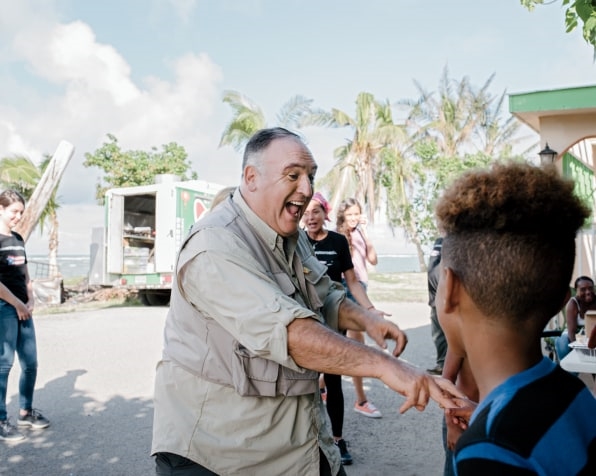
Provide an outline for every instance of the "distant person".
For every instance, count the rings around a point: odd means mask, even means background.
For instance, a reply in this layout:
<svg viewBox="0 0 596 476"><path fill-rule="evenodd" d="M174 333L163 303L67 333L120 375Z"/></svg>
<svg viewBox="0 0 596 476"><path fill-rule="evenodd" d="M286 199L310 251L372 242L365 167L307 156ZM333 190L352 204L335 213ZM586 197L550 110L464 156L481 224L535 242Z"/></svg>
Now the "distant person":
<svg viewBox="0 0 596 476"><path fill-rule="evenodd" d="M436 299L437 314L448 341L448 351L467 359L479 392L479 404L475 409L468 402L461 408L447 408L447 416L466 419L473 412L467 429L456 442L454 459L457 475L596 475L596 400L584 383L558 366L542 354L541 335L547 323L563 306L574 265L577 233L591 212L574 193L574 182L560 177L555 166L543 168L525 163L495 163L491 168L466 172L446 189L435 208L439 227L444 233L441 270Z"/></svg>
<svg viewBox="0 0 596 476"><path fill-rule="evenodd" d="M326 266L318 261L299 223L311 198L317 165L310 151L299 136L281 127L257 131L245 146L240 185L234 193L197 221L183 243L176 262L170 306L165 324L163 357L156 367L152 453L155 457L157 475L345 475L337 445L332 440L318 386L318 374L323 373L376 377L393 390L407 396L401 412L413 406L422 411L431 397L446 407L455 405L445 392L461 395L450 381L436 379L396 358L405 348L407 337L395 324L346 299L344 288L328 278ZM344 329L364 330L382 349L360 344L338 333ZM384 351L386 338L397 343L393 355Z"/></svg>
<svg viewBox="0 0 596 476"><path fill-rule="evenodd" d="M435 375L441 375L443 371L443 367L447 350L447 342L443 331L438 320L435 304L435 299L439 276L439 266L441 258L441 251L443 238L439 237L435 241L429 257L427 272L428 289L429 299L429 305L431 309L431 335L436 351L436 366L428 370L428 372Z"/></svg>
<svg viewBox="0 0 596 476"><path fill-rule="evenodd" d="M366 232L367 219L362 213L362 206L356 198L349 198L342 201L339 205L336 216L336 230L347 238L356 276L361 286L367 291L368 285L368 276L367 263L376 266L378 262L376 251ZM353 384L357 399L353 408L359 414L372 418L381 418L382 414L367 397L364 389L362 377L353 377ZM363 344L365 343L364 335L361 331L347 330L347 336ZM356 299L344 281L348 298L356 303Z"/></svg>
<svg viewBox="0 0 596 476"><path fill-rule="evenodd" d="M20 409L17 421L17 426L38 429L47 428L50 423L39 411L33 408L33 397L38 367L36 338L32 315L34 307L33 290L28 271L24 239L12 229L20 222L25 206L25 200L17 191L7 190L0 193L0 440L16 441L26 438L11 422L7 415L6 401L8 380L16 351L21 367L21 373L19 381L19 405Z"/></svg>
<svg viewBox="0 0 596 476"><path fill-rule="evenodd" d="M218 191L213 198L210 206L210 210L214 208L218 205L224 201L229 197L232 196L237 187L238 186L226 186Z"/></svg>
<svg viewBox="0 0 596 476"><path fill-rule="evenodd" d="M369 310L375 309L368 297L365 289L361 285L356 276L347 239L342 234L326 229L324 225L329 219L331 208L328 202L322 194L317 191L313 196L304 214L302 221L310 243L318 260L327 267L327 273L332 280L341 284L343 279L358 304ZM326 407L331 423L333 439L340 450L342 464L347 465L352 464L352 457L347 448L347 444L343 437L344 407L344 400L341 375L324 373ZM381 311L377 311L380 317L387 315Z"/></svg>
<svg viewBox="0 0 596 476"><path fill-rule="evenodd" d="M566 328L562 333L555 341L555 347L559 361L563 359L571 350L569 346L570 342L575 342L577 333L584 329L585 323L585 313L589 310L596 310L596 303L594 287L594 281L589 276L579 276L574 283L575 295L569 299L565 308L566 322Z"/></svg>

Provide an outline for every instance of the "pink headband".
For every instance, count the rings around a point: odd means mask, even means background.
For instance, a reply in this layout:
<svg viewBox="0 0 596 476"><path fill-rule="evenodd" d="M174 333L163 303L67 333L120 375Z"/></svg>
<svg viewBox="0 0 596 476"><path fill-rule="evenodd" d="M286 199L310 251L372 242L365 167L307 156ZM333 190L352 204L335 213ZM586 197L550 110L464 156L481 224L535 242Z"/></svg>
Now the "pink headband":
<svg viewBox="0 0 596 476"><path fill-rule="evenodd" d="M311 200L314 200L318 202L322 207L325 213L325 219L330 222L329 215L331 208L329 204L322 194L318 192L316 192L313 196Z"/></svg>

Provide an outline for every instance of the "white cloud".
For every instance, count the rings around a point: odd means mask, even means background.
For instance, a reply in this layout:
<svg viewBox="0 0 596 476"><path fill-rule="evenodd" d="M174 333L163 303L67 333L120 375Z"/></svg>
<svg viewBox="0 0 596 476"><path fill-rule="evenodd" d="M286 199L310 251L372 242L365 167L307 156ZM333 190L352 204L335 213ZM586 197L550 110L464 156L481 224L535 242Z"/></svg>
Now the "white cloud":
<svg viewBox="0 0 596 476"><path fill-rule="evenodd" d="M0 102L0 155L25 154L38 163L43 153L52 153L60 140L67 140L75 146L76 152L63 177L59 194L67 202L90 202L94 200L94 186L100 170L83 168L84 153L93 151L105 141L107 133L115 134L123 149L146 149L174 141L185 148L193 162L201 162L195 158L212 159L217 146L218 126L213 124L212 116L216 104L221 104L219 85L222 80L220 68L205 54L188 53L166 65L173 71L173 79L168 81L156 76L145 78L140 86L132 80L130 65L114 47L98 42L92 29L85 22L77 21L66 24L45 22L37 15L34 22L19 22L22 28L12 31L10 58L25 65L25 69L35 76L35 86L20 85L22 94L35 98L19 109ZM50 94L38 95L34 89L40 85L48 87ZM23 16L31 12L23 8L18 11ZM12 20L17 21L19 15L13 11Z"/></svg>

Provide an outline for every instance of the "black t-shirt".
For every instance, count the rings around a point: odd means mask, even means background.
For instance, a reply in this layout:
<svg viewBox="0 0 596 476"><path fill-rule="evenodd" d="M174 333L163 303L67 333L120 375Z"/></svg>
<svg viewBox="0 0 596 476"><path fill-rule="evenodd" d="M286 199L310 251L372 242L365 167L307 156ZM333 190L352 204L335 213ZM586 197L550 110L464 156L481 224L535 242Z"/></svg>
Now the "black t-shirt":
<svg viewBox="0 0 596 476"><path fill-rule="evenodd" d="M314 249L315 255L319 261L327 266L329 276L333 281L342 282L342 273L353 268L353 265L348 242L345 236L333 231L328 231L327 237L319 241L314 240L309 237L309 240Z"/></svg>
<svg viewBox="0 0 596 476"><path fill-rule="evenodd" d="M0 282L6 286L11 292L25 304L28 302L28 298L26 278L26 267L27 261L23 238L17 232L11 232L11 235L6 235L0 234Z"/></svg>
<svg viewBox="0 0 596 476"><path fill-rule="evenodd" d="M427 270L428 283L429 299L429 306L435 306L435 298L437 290L439 277L439 266L441 259L441 254L443 238L441 237L436 239L429 257L429 260Z"/></svg>

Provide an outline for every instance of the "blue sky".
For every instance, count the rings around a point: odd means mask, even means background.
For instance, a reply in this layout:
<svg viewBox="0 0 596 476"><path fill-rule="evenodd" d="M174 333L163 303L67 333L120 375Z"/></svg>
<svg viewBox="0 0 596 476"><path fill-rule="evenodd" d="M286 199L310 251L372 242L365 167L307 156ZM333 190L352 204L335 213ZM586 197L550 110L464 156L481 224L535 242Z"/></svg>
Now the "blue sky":
<svg viewBox="0 0 596 476"><path fill-rule="evenodd" d="M147 149L173 141L185 147L200 178L229 185L238 182L241 155L229 148L217 148L221 132L231 116L231 109L221 102L222 92L230 88L244 93L262 107L271 126L282 104L296 94L305 95L321 108L337 107L351 114L357 94L364 90L391 101L417 97L414 79L428 90L435 90L445 65L454 79L467 76L478 88L495 72L491 91L512 93L596 84L596 71L590 47L584 43L579 30L567 35L564 30L564 12L559 2L528 12L515 0L432 0L425 2L414 0L321 1L309 0L104 0L100 2L72 0L0 0L0 155L25 154L37 162L44 153L52 153L62 138L77 148L58 191L63 202L61 242L71 252L87 252L90 226L101 226L101 215L94 206L94 187L100 171L82 167L85 152L95 151L111 132L118 138L123 149ZM324 174L332 165L332 152L348 135L348 131L311 128L304 132Z"/></svg>

